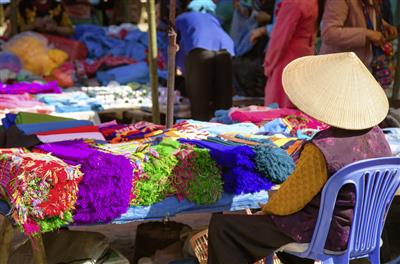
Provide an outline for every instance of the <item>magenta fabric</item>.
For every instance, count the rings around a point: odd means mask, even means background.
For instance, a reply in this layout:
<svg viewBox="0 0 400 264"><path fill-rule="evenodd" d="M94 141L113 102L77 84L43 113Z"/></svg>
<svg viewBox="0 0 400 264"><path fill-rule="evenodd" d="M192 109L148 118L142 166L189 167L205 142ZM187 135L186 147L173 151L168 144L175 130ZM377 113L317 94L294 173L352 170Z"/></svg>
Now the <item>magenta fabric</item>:
<svg viewBox="0 0 400 264"><path fill-rule="evenodd" d="M277 12L276 23L270 39L264 63L265 69L265 74L268 78L265 90L265 106L274 103L278 103L280 107L284 107L295 108L284 92L282 84L282 73L287 64L300 57L315 54L314 46L317 28L318 6L317 0L283 0Z"/></svg>
<svg viewBox="0 0 400 264"><path fill-rule="evenodd" d="M391 151L383 133L378 126L366 131L349 131L333 128L320 132L312 142L323 152L327 163L328 175L331 176L341 168L354 162L367 159L391 156ZM349 236L350 227L353 217L353 211L355 200L355 192L353 186L347 185L339 192L330 229L325 247L330 250L337 251L341 251L346 249ZM319 193L305 208L294 214L287 216L270 216L281 231L291 237L297 242L306 243L310 242L313 234L319 211L320 201L321 198Z"/></svg>
<svg viewBox="0 0 400 264"><path fill-rule="evenodd" d="M57 85L57 82L50 82L48 83L43 83L45 84L37 83L22 83L8 84L4 84L0 83L0 94L23 94L27 93L31 94L50 93L62 93L62 89Z"/></svg>

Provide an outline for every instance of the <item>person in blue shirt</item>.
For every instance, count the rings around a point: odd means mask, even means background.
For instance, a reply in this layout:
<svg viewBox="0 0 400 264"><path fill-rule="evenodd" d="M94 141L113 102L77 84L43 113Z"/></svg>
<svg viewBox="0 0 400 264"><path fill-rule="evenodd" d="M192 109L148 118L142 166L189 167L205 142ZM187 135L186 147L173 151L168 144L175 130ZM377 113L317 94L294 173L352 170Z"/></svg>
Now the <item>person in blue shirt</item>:
<svg viewBox="0 0 400 264"><path fill-rule="evenodd" d="M217 18L213 15L215 11L215 4L210 0L192 0L188 6L188 12L184 12L176 18L176 29L178 36L178 43L179 49L176 60L178 68L183 72L185 79L185 85L191 104L192 119L207 121L211 118L214 111L218 109L226 109L232 107L232 61L231 57L234 56L234 45L232 40L229 36L223 29Z"/></svg>

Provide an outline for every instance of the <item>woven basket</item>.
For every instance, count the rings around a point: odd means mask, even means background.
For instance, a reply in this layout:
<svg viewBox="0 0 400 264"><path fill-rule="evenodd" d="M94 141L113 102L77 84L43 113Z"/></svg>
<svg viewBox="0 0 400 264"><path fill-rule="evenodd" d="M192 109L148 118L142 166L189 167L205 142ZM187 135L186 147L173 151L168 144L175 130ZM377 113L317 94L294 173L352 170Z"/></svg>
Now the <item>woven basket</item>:
<svg viewBox="0 0 400 264"><path fill-rule="evenodd" d="M195 235L190 239L190 243L193 250L200 264L207 264L208 254L208 229L204 229L206 230L201 231ZM279 260L275 255L274 258L273 264L282 264ZM260 260L260 261L253 263L256 264L265 264L265 260Z"/></svg>

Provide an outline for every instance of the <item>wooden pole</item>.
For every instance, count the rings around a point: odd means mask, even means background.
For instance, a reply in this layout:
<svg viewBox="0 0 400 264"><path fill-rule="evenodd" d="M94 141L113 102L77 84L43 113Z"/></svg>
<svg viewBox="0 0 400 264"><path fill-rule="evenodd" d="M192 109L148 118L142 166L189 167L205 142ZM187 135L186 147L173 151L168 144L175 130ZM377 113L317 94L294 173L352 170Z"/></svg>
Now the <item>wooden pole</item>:
<svg viewBox="0 0 400 264"><path fill-rule="evenodd" d="M169 11L169 19L170 23L169 28L169 35L168 58L168 76L167 87L168 91L167 96L167 113L166 124L167 128L173 127L174 111L174 106L175 96L174 92L175 84L175 78L176 68L175 64L176 54L176 46L177 48L176 41L177 35L175 31L176 4L176 0L170 0Z"/></svg>
<svg viewBox="0 0 400 264"><path fill-rule="evenodd" d="M400 35L399 33L397 44L397 60L395 70L395 78L393 87L392 98L390 99L395 100L399 100L400 98ZM397 5L396 12L396 17L399 18L400 18L400 7L398 6ZM400 29L400 26L397 28Z"/></svg>
<svg viewBox="0 0 400 264"><path fill-rule="evenodd" d="M10 13L11 17L10 18L11 28L11 32L12 36L16 35L18 32L17 16L18 8L18 0L11 0L10 9L11 7Z"/></svg>
<svg viewBox="0 0 400 264"><path fill-rule="evenodd" d="M150 73L150 77L152 96L152 117L153 123L160 124L160 114L158 96L158 84L157 61L157 44L156 25L155 4L155 0L147 0L147 7L149 30L148 28L149 44L149 50L148 54L149 62Z"/></svg>
<svg viewBox="0 0 400 264"><path fill-rule="evenodd" d="M34 236L31 238L31 243L33 255L33 263L36 264L47 264L47 259L43 242L42 236L43 235L39 234Z"/></svg>
<svg viewBox="0 0 400 264"><path fill-rule="evenodd" d="M3 217L2 224L0 228L0 263L8 263L8 260L10 255L11 245L13 237L13 228L9 220L5 217Z"/></svg>

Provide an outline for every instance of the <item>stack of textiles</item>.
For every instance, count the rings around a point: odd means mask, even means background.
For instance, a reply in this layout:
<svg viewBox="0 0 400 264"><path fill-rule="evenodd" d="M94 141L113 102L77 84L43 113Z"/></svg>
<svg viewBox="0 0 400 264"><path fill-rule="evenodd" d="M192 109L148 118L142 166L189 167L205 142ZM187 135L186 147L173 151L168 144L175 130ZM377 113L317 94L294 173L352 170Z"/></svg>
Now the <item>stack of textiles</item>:
<svg viewBox="0 0 400 264"><path fill-rule="evenodd" d="M54 107L50 106L38 101L32 96L28 94L0 94L0 113L18 112L22 111L42 113L50 113L54 111Z"/></svg>
<svg viewBox="0 0 400 264"><path fill-rule="evenodd" d="M56 82L42 83L38 83L34 82L30 83L26 83L22 82L23 83L7 84L0 84L0 94L26 94L24 93L33 94L58 93L62 93L62 89L58 86Z"/></svg>
<svg viewBox="0 0 400 264"><path fill-rule="evenodd" d="M71 92L59 94L43 94L37 95L37 99L45 104L50 105L55 107L56 112L63 113L73 112L94 111L100 111L103 109L101 104L94 98L90 98L86 93L79 91L75 92Z"/></svg>
<svg viewBox="0 0 400 264"><path fill-rule="evenodd" d="M79 166L71 166L59 159L49 155L34 153L10 153L6 151L0 154L0 189L3 190L2 196L13 208L11 216L20 229L30 236L40 232L49 232L57 229L72 222L72 213L76 204L78 189L78 185L82 179L82 174L79 170Z"/></svg>
<svg viewBox="0 0 400 264"><path fill-rule="evenodd" d="M96 128L91 121L83 120L77 120L41 114L21 112L17 114L6 114L6 117L2 120L5 130L10 130L14 127L25 135L30 136L36 139L36 145L39 142L46 143L57 142L76 139L88 139L105 141L97 126ZM29 145L25 147L32 147Z"/></svg>

